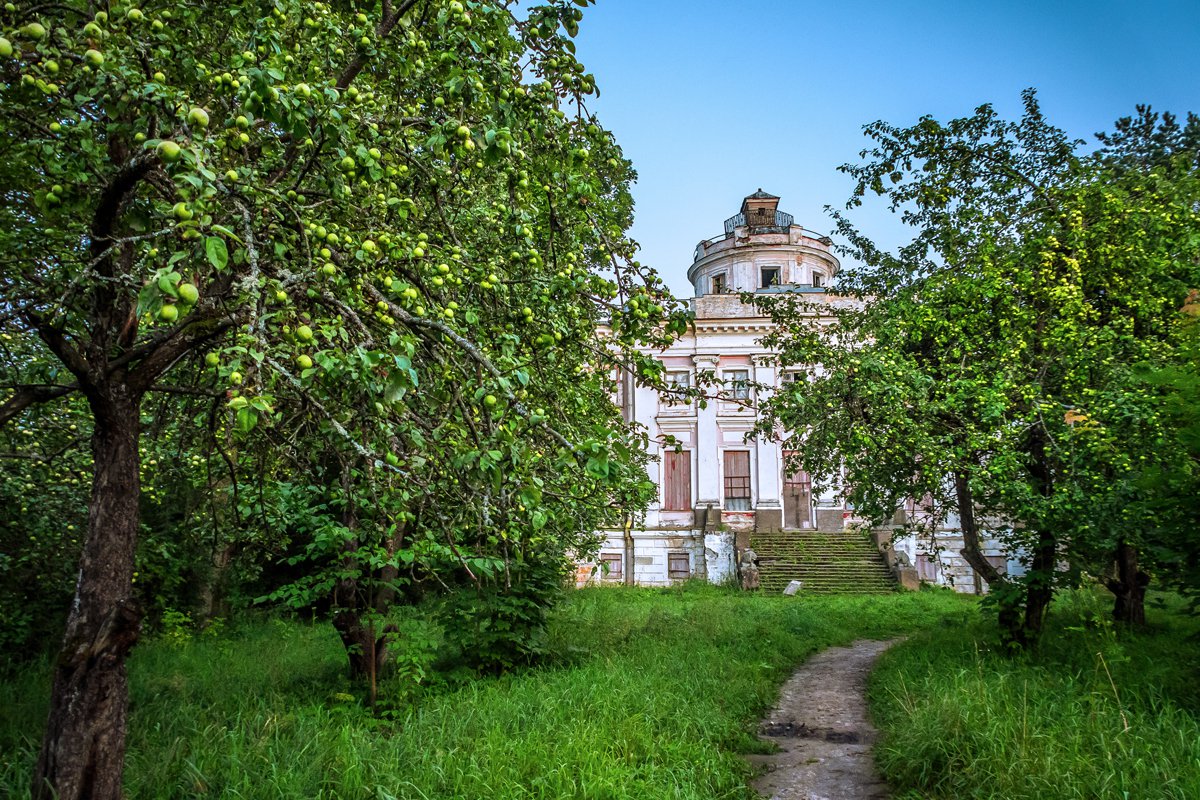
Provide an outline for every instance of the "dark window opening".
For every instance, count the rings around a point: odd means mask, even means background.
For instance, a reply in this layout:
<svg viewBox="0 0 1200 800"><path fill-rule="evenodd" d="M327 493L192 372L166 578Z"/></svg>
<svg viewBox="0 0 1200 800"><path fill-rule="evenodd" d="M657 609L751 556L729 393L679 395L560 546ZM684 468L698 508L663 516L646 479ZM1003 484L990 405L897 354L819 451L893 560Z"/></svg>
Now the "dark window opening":
<svg viewBox="0 0 1200 800"><path fill-rule="evenodd" d="M825 283L825 276L821 272L814 271L812 274L812 283L813 287L818 288L824 287Z"/></svg>
<svg viewBox="0 0 1200 800"><path fill-rule="evenodd" d="M781 280L780 275L781 271L779 267L765 267L761 269L761 288L767 288L780 285Z"/></svg>
<svg viewBox="0 0 1200 800"><path fill-rule="evenodd" d="M727 290L727 277L725 273L712 276L711 282L713 294L724 294Z"/></svg>

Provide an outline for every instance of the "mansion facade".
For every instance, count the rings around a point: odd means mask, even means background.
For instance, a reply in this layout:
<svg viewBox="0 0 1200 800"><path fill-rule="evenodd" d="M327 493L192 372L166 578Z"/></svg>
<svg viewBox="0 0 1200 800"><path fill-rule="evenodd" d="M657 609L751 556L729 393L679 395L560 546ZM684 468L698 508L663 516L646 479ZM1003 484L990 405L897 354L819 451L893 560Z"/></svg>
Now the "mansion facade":
<svg viewBox="0 0 1200 800"><path fill-rule="evenodd" d="M605 531L598 563L581 565L578 580L665 586L694 577L717 583L738 581L738 567L746 550L793 532L861 540L867 535L835 489L817 493L807 473L789 470L780 440L753 435L759 397L799 375L781 367L759 341L772 329L772 321L739 297L739 293L802 293L813 305L813 324L820 324L820 307L850 302L833 289L840 266L827 237L805 229L778 208L779 198L761 190L745 198L738 213L725 221L724 234L698 243L688 275L695 292L691 304L695 319L688 332L656 356L662 362L668 383L683 387L697 386L697 376L711 372L722 388L715 400L685 403L636 384L628 374L622 377L616 398L627 420L639 423L649 430L653 457L647 470L660 491L644 518L622 530ZM892 527L871 532L879 555L901 584L914 587L922 581L951 586L960 591L979 591L984 588L960 554L953 518L936 534L936 544L925 544L912 535L892 542ZM994 548L990 557L1008 570L1019 569Z"/></svg>

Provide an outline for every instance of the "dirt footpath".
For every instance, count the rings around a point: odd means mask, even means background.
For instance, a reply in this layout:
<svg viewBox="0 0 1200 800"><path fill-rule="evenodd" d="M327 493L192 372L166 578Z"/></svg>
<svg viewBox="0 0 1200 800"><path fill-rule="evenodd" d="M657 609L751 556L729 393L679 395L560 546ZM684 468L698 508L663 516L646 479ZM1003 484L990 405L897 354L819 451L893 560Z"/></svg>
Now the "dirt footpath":
<svg viewBox="0 0 1200 800"><path fill-rule="evenodd" d="M867 677L877 657L895 642L862 640L848 647L830 648L812 657L784 685L778 705L760 725L760 737L779 746L780 753L748 756L752 764L765 766L767 771L752 783L756 791L773 800L886 800L889 796L888 788L875 771L871 751L877 732L870 724L864 695Z"/></svg>

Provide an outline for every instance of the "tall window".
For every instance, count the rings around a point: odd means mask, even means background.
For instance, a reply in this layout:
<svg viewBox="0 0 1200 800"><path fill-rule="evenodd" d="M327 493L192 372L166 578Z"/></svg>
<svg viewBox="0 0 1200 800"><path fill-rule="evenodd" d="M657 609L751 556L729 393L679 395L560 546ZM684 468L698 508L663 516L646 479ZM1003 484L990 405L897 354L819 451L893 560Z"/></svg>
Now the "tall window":
<svg viewBox="0 0 1200 800"><path fill-rule="evenodd" d="M673 451L669 450L664 453L664 504L663 509L667 511L688 511L692 509L691 496L691 466L690 451Z"/></svg>
<svg viewBox="0 0 1200 800"><path fill-rule="evenodd" d="M812 283L813 287L818 288L825 286L825 277L823 273L814 270L812 273Z"/></svg>
<svg viewBox="0 0 1200 800"><path fill-rule="evenodd" d="M711 277L711 294L724 294L727 290L727 277L726 273L721 273Z"/></svg>
<svg viewBox="0 0 1200 800"><path fill-rule="evenodd" d="M780 278L780 267L763 267L760 272L761 276L760 287L765 288L779 285L781 281Z"/></svg>
<svg viewBox="0 0 1200 800"><path fill-rule="evenodd" d="M727 511L748 511L751 507L750 472L749 451L725 450L724 455L724 506Z"/></svg>
<svg viewBox="0 0 1200 800"><path fill-rule="evenodd" d="M723 374L727 399L737 401L748 402L750 398L750 391L749 370L727 370Z"/></svg>

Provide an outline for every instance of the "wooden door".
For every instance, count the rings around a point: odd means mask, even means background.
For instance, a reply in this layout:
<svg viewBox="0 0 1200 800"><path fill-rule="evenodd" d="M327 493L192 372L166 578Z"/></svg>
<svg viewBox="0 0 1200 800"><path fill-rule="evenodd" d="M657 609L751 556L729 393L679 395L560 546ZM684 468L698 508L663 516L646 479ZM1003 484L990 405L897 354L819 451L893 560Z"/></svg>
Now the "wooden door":
<svg viewBox="0 0 1200 800"><path fill-rule="evenodd" d="M669 450L664 453L664 501L663 510L670 511L688 511L692 510L691 493L691 466L690 451L685 450L677 452Z"/></svg>
<svg viewBox="0 0 1200 800"><path fill-rule="evenodd" d="M812 517L812 483L811 476L803 470L788 472L785 466L783 494L784 527L792 529L809 529L813 528ZM785 453L785 458L791 456L791 453Z"/></svg>

